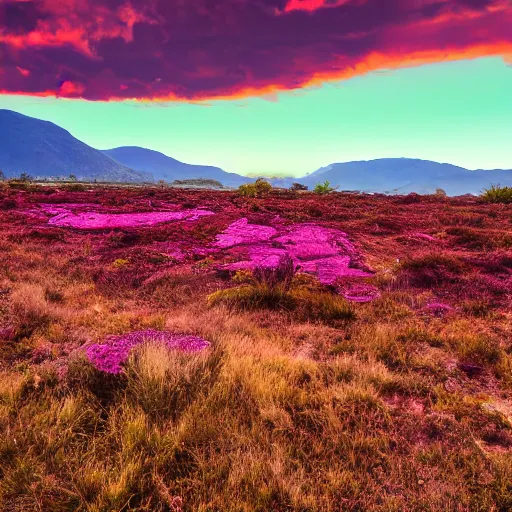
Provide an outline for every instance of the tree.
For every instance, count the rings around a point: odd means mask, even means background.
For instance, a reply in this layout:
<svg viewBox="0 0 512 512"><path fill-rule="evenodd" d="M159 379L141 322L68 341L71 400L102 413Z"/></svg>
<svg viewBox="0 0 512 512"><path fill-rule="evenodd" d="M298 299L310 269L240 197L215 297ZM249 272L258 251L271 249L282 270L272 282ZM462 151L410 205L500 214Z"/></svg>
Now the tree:
<svg viewBox="0 0 512 512"><path fill-rule="evenodd" d="M325 182L316 184L315 189L314 187L314 192L318 194L326 194L334 191L337 187L336 188L332 188L329 181L325 179Z"/></svg>
<svg viewBox="0 0 512 512"><path fill-rule="evenodd" d="M27 173L26 172L22 172L19 179L22 181L32 181L33 179L33 177Z"/></svg>
<svg viewBox="0 0 512 512"><path fill-rule="evenodd" d="M308 190L308 186L296 182L292 184L291 189L293 191L306 191Z"/></svg>
<svg viewBox="0 0 512 512"><path fill-rule="evenodd" d="M266 194L272 190L272 186L269 182L262 178L258 178L254 183L250 183L239 186L238 192L241 196L250 197L259 197Z"/></svg>
<svg viewBox="0 0 512 512"><path fill-rule="evenodd" d="M72 174L69 175L69 180L72 181L77 181L77 179L76 175Z"/></svg>

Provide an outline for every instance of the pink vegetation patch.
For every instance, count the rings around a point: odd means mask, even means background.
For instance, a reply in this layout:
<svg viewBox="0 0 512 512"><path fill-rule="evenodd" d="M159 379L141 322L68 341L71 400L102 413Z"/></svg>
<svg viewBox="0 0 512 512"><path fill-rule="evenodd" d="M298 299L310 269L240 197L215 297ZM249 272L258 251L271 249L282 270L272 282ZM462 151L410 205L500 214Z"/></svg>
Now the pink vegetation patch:
<svg viewBox="0 0 512 512"><path fill-rule="evenodd" d="M209 342L197 336L171 333L166 331L147 330L143 331L137 331L122 335L108 337L105 343L89 345L86 349L86 355L89 360L98 370L113 374L119 374L122 370L122 365L126 363L133 348L146 343L159 343L164 345L168 348L185 352L197 352L205 349L210 346Z"/></svg>
<svg viewBox="0 0 512 512"><path fill-rule="evenodd" d="M338 278L349 277L370 277L371 273L353 267L354 258L357 256L357 252L344 232L312 224L272 227L249 224L245 218L239 220L232 224L221 234L217 238L216 246L223 248L246 246L248 259L224 266L228 270L252 269L259 267L275 268L283 256L289 256L293 261L297 270L317 276L321 284L330 285L335 283Z"/></svg>
<svg viewBox="0 0 512 512"><path fill-rule="evenodd" d="M217 236L216 245L221 248L227 248L244 244L252 244L254 243L268 240L277 234L277 230L274 227L251 224L250 225L245 217L231 224L225 232Z"/></svg>
<svg viewBox="0 0 512 512"><path fill-rule="evenodd" d="M68 212L61 213L50 219L49 224L61 227L68 227L88 230L133 227L145 227L154 225L165 222L185 220L194 221L202 217L213 215L213 212L206 210L188 210L184 211L164 212L128 213L120 213L122 214L86 212L75 214Z"/></svg>

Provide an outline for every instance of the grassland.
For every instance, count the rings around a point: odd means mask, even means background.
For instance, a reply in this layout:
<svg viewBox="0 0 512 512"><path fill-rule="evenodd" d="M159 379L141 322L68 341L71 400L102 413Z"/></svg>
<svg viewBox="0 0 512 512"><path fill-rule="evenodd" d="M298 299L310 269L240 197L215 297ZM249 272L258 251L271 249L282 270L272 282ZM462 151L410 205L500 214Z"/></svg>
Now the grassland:
<svg viewBox="0 0 512 512"><path fill-rule="evenodd" d="M3 512L34 511L304 511L457 511L509 511L512 505L512 213L506 204L487 204L475 198L397 197L333 194L324 196L273 192L262 198L240 197L237 193L154 188L73 190L27 186L20 190L5 187L0 193L0 508ZM240 274L233 280L218 271L227 254L207 252L217 234L242 216L264 225L278 216L286 223L312 222L345 231L367 265L376 273L364 281L380 290L380 297L367 303L351 303L304 275L275 283ZM91 205L103 211L136 212L156 210L170 204L182 209L207 208L216 214L193 222L175 222L140 228L82 231L48 225L48 216L37 209L41 203ZM82 345L143 328L198 335L212 342L210 350L188 355L149 344L134 352L121 375L101 373L83 356ZM180 258L169 247L180 247Z"/></svg>

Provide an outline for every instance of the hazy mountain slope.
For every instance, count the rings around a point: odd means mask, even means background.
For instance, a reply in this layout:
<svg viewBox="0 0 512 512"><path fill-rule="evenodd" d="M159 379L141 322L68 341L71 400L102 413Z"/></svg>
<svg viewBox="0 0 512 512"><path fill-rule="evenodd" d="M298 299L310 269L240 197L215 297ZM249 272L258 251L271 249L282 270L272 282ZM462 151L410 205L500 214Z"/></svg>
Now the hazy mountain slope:
<svg viewBox="0 0 512 512"><path fill-rule="evenodd" d="M33 118L8 110L0 110L0 167L7 177L17 176L21 173L25 172L35 177L66 176L73 174L80 179L95 179L103 181L124 181L128 182L143 181L153 181L153 177L149 174L131 169L114 161L99 151L74 138L70 133L53 123Z"/></svg>
<svg viewBox="0 0 512 512"><path fill-rule="evenodd" d="M408 193L412 192L425 193L433 193L438 188L442 188L450 195L456 195L468 193L477 194L492 184L512 185L512 170L483 170L471 171L458 166L417 159L398 158L340 163L335 163L319 169L311 174L295 180L312 188L316 183L328 180L334 186L338 186L342 190L358 190L368 192Z"/></svg>
<svg viewBox="0 0 512 512"><path fill-rule="evenodd" d="M177 180L200 178L204 178L213 179L219 181L224 185L235 187L254 180L232 173L228 173L217 167L201 165L186 164L163 154L159 152L135 146L129 147L120 147L101 151L107 156L122 164L141 171L150 173L154 176L156 180L164 180L170 182Z"/></svg>

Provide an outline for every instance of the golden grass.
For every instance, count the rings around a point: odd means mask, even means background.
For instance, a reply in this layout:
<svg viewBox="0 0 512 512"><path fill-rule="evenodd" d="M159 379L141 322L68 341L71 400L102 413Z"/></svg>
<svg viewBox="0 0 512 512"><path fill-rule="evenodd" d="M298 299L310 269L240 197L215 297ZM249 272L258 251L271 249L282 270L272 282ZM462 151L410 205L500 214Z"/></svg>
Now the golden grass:
<svg viewBox="0 0 512 512"><path fill-rule="evenodd" d="M87 235L86 244L74 244L67 254L54 254L46 244L10 243L3 246L10 257L0 268L0 289L9 291L0 298L0 319L17 330L16 340L0 341L0 508L1 512L64 511L199 511L324 512L355 511L503 511L512 509L512 436L510 420L512 380L510 317L486 304L467 302L451 316L436 318L423 311L434 295L428 289L409 288L407 280L395 277L405 270L414 278L446 285L459 277L464 268L459 257L418 256L397 268L385 263L375 281L384 292L374 303L351 306L337 296L308 284L284 289L278 308L268 309L268 291L247 282L206 299L217 285L206 271L193 276L168 274L124 295L106 294L96 286L85 264L77 273L75 259L94 253L94 238ZM212 342L212 348L201 354L177 354L157 345L144 346L133 352L124 374L117 377L102 375L81 357L74 355L67 376L58 376L59 363L52 360L64 347L147 327L200 335ZM32 360L34 351L49 344L51 357L40 364ZM481 367L481 376L473 379L457 368L461 363Z"/></svg>

